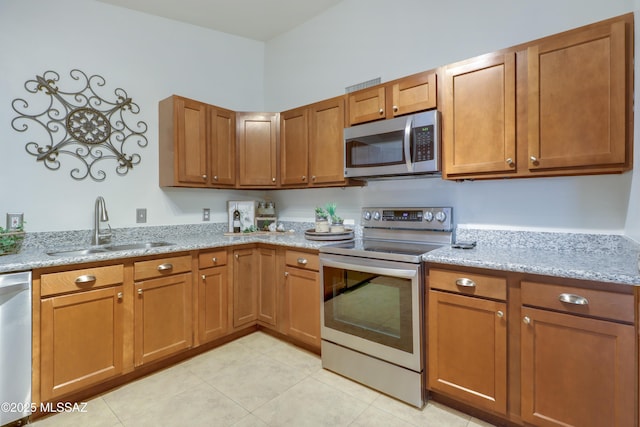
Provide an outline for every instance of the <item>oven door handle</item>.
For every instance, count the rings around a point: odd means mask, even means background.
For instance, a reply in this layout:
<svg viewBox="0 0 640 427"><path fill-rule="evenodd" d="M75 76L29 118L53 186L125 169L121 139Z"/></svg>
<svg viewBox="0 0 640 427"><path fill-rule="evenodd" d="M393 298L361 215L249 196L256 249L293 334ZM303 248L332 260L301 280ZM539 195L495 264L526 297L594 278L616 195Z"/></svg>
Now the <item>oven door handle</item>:
<svg viewBox="0 0 640 427"><path fill-rule="evenodd" d="M330 260L322 260L322 265L329 267L347 270L358 270L356 271L379 275L383 275L410 279L416 277L418 273L417 269L413 269L391 268L368 266L353 262L345 262Z"/></svg>
<svg viewBox="0 0 640 427"><path fill-rule="evenodd" d="M414 165L411 153L411 131L413 123L413 116L408 116L406 121L405 128L404 132L403 145L405 160L408 172L412 172L414 168Z"/></svg>

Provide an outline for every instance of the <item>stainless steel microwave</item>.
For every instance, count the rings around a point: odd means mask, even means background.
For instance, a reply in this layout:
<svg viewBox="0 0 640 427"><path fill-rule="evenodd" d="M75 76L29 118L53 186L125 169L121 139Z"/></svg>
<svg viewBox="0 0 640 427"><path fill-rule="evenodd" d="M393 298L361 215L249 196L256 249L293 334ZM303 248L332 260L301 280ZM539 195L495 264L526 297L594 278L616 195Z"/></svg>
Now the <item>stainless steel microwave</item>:
<svg viewBox="0 0 640 427"><path fill-rule="evenodd" d="M402 176L418 174L436 174L440 172L439 143L440 135L439 114L437 110L433 110L392 119L372 122L350 127L344 129L345 163L345 177L349 178L360 177L381 177Z"/></svg>

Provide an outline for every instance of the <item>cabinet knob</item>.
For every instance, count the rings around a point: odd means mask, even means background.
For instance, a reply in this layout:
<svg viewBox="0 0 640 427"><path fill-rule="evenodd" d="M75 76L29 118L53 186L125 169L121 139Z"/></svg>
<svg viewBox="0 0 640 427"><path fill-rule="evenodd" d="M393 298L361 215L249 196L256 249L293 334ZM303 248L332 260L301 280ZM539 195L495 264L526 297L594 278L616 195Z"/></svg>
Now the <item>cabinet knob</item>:
<svg viewBox="0 0 640 427"><path fill-rule="evenodd" d="M272 179L272 182L276 182L276 178L274 176Z"/></svg>
<svg viewBox="0 0 640 427"><path fill-rule="evenodd" d="M455 281L457 286L468 288L471 288L476 286L476 283L472 280L468 278L460 278Z"/></svg>
<svg viewBox="0 0 640 427"><path fill-rule="evenodd" d="M526 315L523 319L523 323L524 323L528 325L531 323L531 319L527 316Z"/></svg>
<svg viewBox="0 0 640 427"><path fill-rule="evenodd" d="M382 108L380 109L379 110L379 114L382 114L380 115L384 114L384 110Z"/></svg>
<svg viewBox="0 0 640 427"><path fill-rule="evenodd" d="M92 275L81 275L75 279L75 283L79 285L89 283L95 282L97 280L96 276Z"/></svg>
<svg viewBox="0 0 640 427"><path fill-rule="evenodd" d="M204 275L201 276L202 280L206 280L206 275L202 274Z"/></svg>
<svg viewBox="0 0 640 427"><path fill-rule="evenodd" d="M214 264L217 263L218 259L217 261L217 257L213 257L212 260L212 261Z"/></svg>
<svg viewBox="0 0 640 427"><path fill-rule="evenodd" d="M123 292L118 292L117 294L117 298L118 300L122 300L123 298Z"/></svg>
<svg viewBox="0 0 640 427"><path fill-rule="evenodd" d="M507 158L506 161L507 165L512 166L514 165L514 162L512 158Z"/></svg>
<svg viewBox="0 0 640 427"><path fill-rule="evenodd" d="M217 181L218 180L218 176L214 176L213 179Z"/></svg>
<svg viewBox="0 0 640 427"><path fill-rule="evenodd" d="M312 180L315 181L316 181L317 176L316 178L316 176L312 176Z"/></svg>
<svg viewBox="0 0 640 427"><path fill-rule="evenodd" d="M497 317L502 318L504 317L504 312L500 310L498 312L497 310L497 314L496 312Z"/></svg>
<svg viewBox="0 0 640 427"><path fill-rule="evenodd" d="M173 265L170 263L164 263L157 266L157 270L161 272L164 271L172 270L173 269Z"/></svg>
<svg viewBox="0 0 640 427"><path fill-rule="evenodd" d="M142 295L143 293L143 289L139 288L137 291L138 295Z"/></svg>
<svg viewBox="0 0 640 427"><path fill-rule="evenodd" d="M239 255L237 254L234 255L236 259L239 259Z"/></svg>
<svg viewBox="0 0 640 427"><path fill-rule="evenodd" d="M305 181L306 180L306 176L304 175L301 177L302 181Z"/></svg>
<svg viewBox="0 0 640 427"><path fill-rule="evenodd" d="M396 112L399 110L398 106L394 105L393 107L393 111Z"/></svg>
<svg viewBox="0 0 640 427"><path fill-rule="evenodd" d="M284 274L285 277L288 277L289 275L288 271L287 273L286 271Z"/></svg>
<svg viewBox="0 0 640 427"><path fill-rule="evenodd" d="M203 174L202 177L203 180L206 180L207 179L207 175L205 174Z"/></svg>
<svg viewBox="0 0 640 427"><path fill-rule="evenodd" d="M534 156L530 156L530 158L531 162L535 164L539 162L538 161L537 157Z"/></svg>

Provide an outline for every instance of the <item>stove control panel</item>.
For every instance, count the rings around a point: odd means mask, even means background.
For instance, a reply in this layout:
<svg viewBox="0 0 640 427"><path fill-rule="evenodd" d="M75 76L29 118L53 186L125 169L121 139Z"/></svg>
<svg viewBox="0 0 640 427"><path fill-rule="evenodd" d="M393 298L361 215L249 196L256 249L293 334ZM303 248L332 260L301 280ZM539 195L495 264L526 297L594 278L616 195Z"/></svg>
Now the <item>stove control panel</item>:
<svg viewBox="0 0 640 427"><path fill-rule="evenodd" d="M418 208L414 207L408 208L383 207L385 208L362 208L362 225L366 228L413 229L445 231L451 231L453 228L452 207L426 207Z"/></svg>

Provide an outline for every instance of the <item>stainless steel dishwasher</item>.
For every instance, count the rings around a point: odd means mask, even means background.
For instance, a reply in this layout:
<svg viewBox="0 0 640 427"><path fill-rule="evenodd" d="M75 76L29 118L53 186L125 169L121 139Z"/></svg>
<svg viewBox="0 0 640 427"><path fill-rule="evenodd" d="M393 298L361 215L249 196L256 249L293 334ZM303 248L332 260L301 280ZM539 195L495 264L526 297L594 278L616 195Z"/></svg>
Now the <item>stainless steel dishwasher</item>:
<svg viewBox="0 0 640 427"><path fill-rule="evenodd" d="M31 383L32 325L31 294L31 272L0 274L0 426L11 423L29 416L31 412Z"/></svg>

